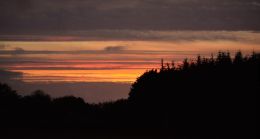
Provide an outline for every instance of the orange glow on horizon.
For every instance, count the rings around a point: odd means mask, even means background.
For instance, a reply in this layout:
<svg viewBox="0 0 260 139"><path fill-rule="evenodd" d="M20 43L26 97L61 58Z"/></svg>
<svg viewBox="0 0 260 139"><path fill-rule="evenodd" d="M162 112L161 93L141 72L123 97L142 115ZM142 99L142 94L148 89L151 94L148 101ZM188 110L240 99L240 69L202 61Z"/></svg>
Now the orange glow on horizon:
<svg viewBox="0 0 260 139"><path fill-rule="evenodd" d="M202 56L208 56L212 53L217 54L218 50L233 52L240 50L245 54L249 54L253 51L260 52L260 48L258 43L252 43L245 41L218 40L212 41L208 40L184 41L157 41L153 40L151 41L79 41L43 42L39 41L35 42L23 41L0 41L0 43L3 43L7 46L4 51L15 51L15 47L32 53L16 54L0 54L0 59L6 59L7 62L0 64L0 67L6 69L23 73L22 80L26 82L134 82L138 76L147 70L157 68L160 66L160 59L162 58L167 62L174 60L177 63L181 61L185 58L195 58L199 54ZM115 47L118 46L124 46L120 49L115 51L106 51L105 47ZM41 53L41 51L51 51L62 52L60 53Z"/></svg>

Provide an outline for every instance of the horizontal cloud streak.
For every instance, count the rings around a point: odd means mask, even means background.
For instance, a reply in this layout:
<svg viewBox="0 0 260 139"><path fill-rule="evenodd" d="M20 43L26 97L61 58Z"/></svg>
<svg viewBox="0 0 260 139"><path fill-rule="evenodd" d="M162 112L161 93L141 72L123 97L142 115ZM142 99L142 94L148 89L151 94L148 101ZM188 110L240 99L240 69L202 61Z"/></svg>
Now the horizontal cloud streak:
<svg viewBox="0 0 260 139"><path fill-rule="evenodd" d="M100 50L102 51L97 50L75 51L35 51L17 50L2 50L1 52L0 50L0 55L14 55L12 54L19 55L39 55L43 54L54 55L62 55L66 54L73 55L83 55L87 54L91 55L98 54L117 54L120 52L121 56L123 54L139 54L148 55L155 54L153 55L160 54L165 54L180 53L184 52L188 53L190 51L155 51L133 50L104 50L106 51ZM192 52L191 50L190 52Z"/></svg>
<svg viewBox="0 0 260 139"><path fill-rule="evenodd" d="M97 30L93 31L72 31L65 35L61 32L59 33L60 37L49 35L0 35L0 40L10 41L14 40L19 41L72 41L109 41L113 40L132 41L189 41L196 41L200 40L213 41L220 40L235 41L255 43L260 43L260 33L253 31L151 31L153 30L148 31L126 30ZM113 47L123 48L125 46L110 46ZM69 40L66 38L72 38Z"/></svg>

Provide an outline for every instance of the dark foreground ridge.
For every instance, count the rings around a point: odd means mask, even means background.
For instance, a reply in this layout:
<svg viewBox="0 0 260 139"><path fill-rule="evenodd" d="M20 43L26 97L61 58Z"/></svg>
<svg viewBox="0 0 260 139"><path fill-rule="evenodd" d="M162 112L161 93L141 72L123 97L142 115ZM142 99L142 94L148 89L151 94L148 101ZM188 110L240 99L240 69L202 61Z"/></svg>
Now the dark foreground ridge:
<svg viewBox="0 0 260 139"><path fill-rule="evenodd" d="M228 53L220 52L216 58L201 58L199 55L196 61L192 61L184 60L183 65L177 67L173 64L162 64L161 70L151 70L146 72L133 83L128 99L113 102L98 104L89 104L84 102L83 99L70 96L52 99L50 96L41 91L35 91L32 95L26 96L20 96L6 84L0 84L0 136L11 137L44 138L85 138L89 137L94 138L152 138L228 138L235 138L240 137L255 138L256 134L256 93L259 92L260 83L259 76L260 55L254 53L250 56L243 57L241 52L237 53L233 60Z"/></svg>

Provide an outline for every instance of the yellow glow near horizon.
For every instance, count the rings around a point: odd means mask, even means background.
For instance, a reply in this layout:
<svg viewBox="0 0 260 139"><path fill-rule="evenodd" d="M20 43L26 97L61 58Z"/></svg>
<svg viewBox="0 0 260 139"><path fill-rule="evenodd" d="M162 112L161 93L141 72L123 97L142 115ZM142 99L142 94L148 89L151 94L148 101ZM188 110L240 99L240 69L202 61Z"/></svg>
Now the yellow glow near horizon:
<svg viewBox="0 0 260 139"><path fill-rule="evenodd" d="M119 69L115 70L13 70L11 71L17 72L21 72L24 74L23 79L23 81L28 82L33 82L37 81L44 82L62 81L69 82L125 82L130 83L132 82L146 70L142 69L131 69L133 70L125 69Z"/></svg>

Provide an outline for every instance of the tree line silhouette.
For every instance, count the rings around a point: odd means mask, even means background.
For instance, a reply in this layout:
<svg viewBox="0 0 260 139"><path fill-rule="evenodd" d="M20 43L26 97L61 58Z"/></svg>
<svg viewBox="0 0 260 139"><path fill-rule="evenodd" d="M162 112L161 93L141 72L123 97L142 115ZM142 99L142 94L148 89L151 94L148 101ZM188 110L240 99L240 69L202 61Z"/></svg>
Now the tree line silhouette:
<svg viewBox="0 0 260 139"><path fill-rule="evenodd" d="M160 70L154 69L147 71L136 80L132 85L128 99L124 99L113 102L109 102L97 104L92 104L86 103L83 99L72 96L68 96L57 98L52 98L42 91L38 90L27 96L23 96L19 95L6 84L0 83L0 128L5 128L9 129L18 128L54 129L65 130L69 132L78 131L83 131L89 135L99 134L146 135L154 135L172 137L195 136L200 137L204 136L212 138L235 136L251 136L255 138L256 134L256 95L259 91L260 80L259 79L260 54L253 53L249 56L243 56L242 52L237 52L233 60L228 52L219 52L216 58L213 55L209 58L203 58L199 55L196 60L192 60L184 59L183 64L177 66L173 61L171 64L162 62Z"/></svg>

